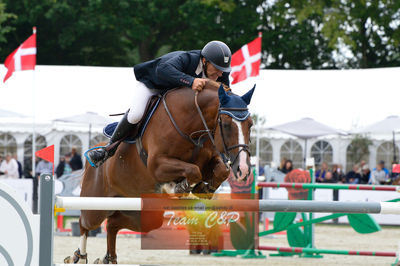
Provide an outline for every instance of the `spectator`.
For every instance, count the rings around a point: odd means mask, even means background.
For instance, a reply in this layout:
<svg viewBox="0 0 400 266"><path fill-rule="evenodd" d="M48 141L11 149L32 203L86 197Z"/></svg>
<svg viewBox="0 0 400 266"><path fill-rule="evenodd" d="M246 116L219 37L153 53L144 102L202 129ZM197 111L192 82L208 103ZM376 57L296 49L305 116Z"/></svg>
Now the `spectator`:
<svg viewBox="0 0 400 266"><path fill-rule="evenodd" d="M40 159L40 160L36 166L36 176L39 177L40 177L41 174L52 174L53 172L53 164L51 162L44 160Z"/></svg>
<svg viewBox="0 0 400 266"><path fill-rule="evenodd" d="M337 182L345 183L346 181L345 174L343 172L341 165L335 164L333 164L332 169L332 178Z"/></svg>
<svg viewBox="0 0 400 266"><path fill-rule="evenodd" d="M6 156L6 159L1 162L0 168L0 172L3 174L2 177L7 178L13 178L18 179L19 177L18 169L18 165L16 161L9 152Z"/></svg>
<svg viewBox="0 0 400 266"><path fill-rule="evenodd" d="M70 159L70 154L65 155L67 156L62 156L60 159L60 161L55 171L56 174L58 178L65 174L68 174L72 172L72 170L70 164L69 165Z"/></svg>
<svg viewBox="0 0 400 266"><path fill-rule="evenodd" d="M360 182L360 184L367 184L370 178L370 174L371 172L368 165L366 163L362 168Z"/></svg>
<svg viewBox="0 0 400 266"><path fill-rule="evenodd" d="M365 165L367 165L365 160L361 160L358 166L359 168L357 172L361 174L362 174L362 170Z"/></svg>
<svg viewBox="0 0 400 266"><path fill-rule="evenodd" d="M392 167L390 175L391 182L395 181L400 176L399 173L394 172L393 170L394 168L397 164L397 162L395 161L392 162Z"/></svg>
<svg viewBox="0 0 400 266"><path fill-rule="evenodd" d="M286 160L284 165L282 169L280 171L286 174L293 170L293 165L292 160L288 160L290 159Z"/></svg>
<svg viewBox="0 0 400 266"><path fill-rule="evenodd" d="M76 147L73 147L71 150L71 155L72 157L70 161L70 165L73 172L74 171L79 170L83 168L82 158L81 158L80 154L77 153L77 151Z"/></svg>
<svg viewBox="0 0 400 266"><path fill-rule="evenodd" d="M22 166L21 162L19 161L16 154L14 154L13 157L16 161L18 165L18 170L19 178L21 179L23 175Z"/></svg>
<svg viewBox="0 0 400 266"><path fill-rule="evenodd" d="M360 182L361 176L359 172L358 173L359 168L358 164L355 164L352 169L352 170L347 173L346 176L346 183L353 184L358 184Z"/></svg>
<svg viewBox="0 0 400 266"><path fill-rule="evenodd" d="M36 162L38 162L35 168L35 176L31 177L33 178L33 204L32 211L34 214L38 213L38 190L40 175L43 174L53 174L53 165L52 163L36 157ZM31 168L26 169L31 171L29 172L32 172Z"/></svg>
<svg viewBox="0 0 400 266"><path fill-rule="evenodd" d="M280 165L278 168L279 171L283 171L281 170L284 169L286 161L289 160L285 157L284 156L281 160Z"/></svg>
<svg viewBox="0 0 400 266"><path fill-rule="evenodd" d="M31 179L33 178L32 171L32 159L30 158L28 158L24 160L24 171L23 169L24 174L24 178L27 179Z"/></svg>
<svg viewBox="0 0 400 266"><path fill-rule="evenodd" d="M337 183L337 180L335 180L333 173L329 171L328 170L325 174L325 179L324 177L323 183Z"/></svg>
<svg viewBox="0 0 400 266"><path fill-rule="evenodd" d="M382 159L381 161L379 161L378 165L380 165L381 169L388 175L390 175L389 171L386 167L385 169L385 163ZM372 169L375 170L376 170L376 168Z"/></svg>
<svg viewBox="0 0 400 266"><path fill-rule="evenodd" d="M322 161L321 168L317 170L315 174L316 180L316 182L324 182L324 180L325 176L328 171L328 167L327 163L323 162Z"/></svg>
<svg viewBox="0 0 400 266"><path fill-rule="evenodd" d="M3 157L0 153L0 167L3 161ZM0 176L4 175L3 171L2 173L0 169Z"/></svg>
<svg viewBox="0 0 400 266"><path fill-rule="evenodd" d="M382 185L387 183L389 179L389 174L383 169L384 164L380 163L379 163L376 168L373 169L370 175L370 178L368 183L377 185L380 184Z"/></svg>

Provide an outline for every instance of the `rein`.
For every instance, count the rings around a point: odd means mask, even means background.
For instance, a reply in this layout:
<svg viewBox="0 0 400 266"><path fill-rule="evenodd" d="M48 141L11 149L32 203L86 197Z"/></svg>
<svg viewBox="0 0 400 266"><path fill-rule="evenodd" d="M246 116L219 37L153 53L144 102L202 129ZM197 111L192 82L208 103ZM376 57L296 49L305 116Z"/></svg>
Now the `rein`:
<svg viewBox="0 0 400 266"><path fill-rule="evenodd" d="M162 99L164 107L171 121L175 128L182 137L190 142L192 142L195 146L201 148L206 139L201 138L206 134L207 132L214 146L214 139L213 139L209 129L208 128L203 115L197 103L197 92L195 95L195 102L197 109L202 121L205 126L206 130L195 131L189 135L186 134L182 132L177 124L174 119L168 107L166 102L165 95L163 95ZM198 133L202 133L198 139L197 142L193 137L193 135Z"/></svg>
<svg viewBox="0 0 400 266"><path fill-rule="evenodd" d="M172 123L179 134L185 139L192 143L196 146L192 156L192 162L196 158L199 151L206 139L202 138L207 134L215 149L215 141L213 135L213 131L209 129L206 122L197 100L198 96L198 92L196 91L194 100L197 111L205 128L205 130L196 131L188 135L182 132L173 117L168 107L166 102L165 95L163 95L162 99L164 107ZM217 120L220 127L223 146L224 152L221 157L228 169L232 164L234 164L239 157L240 152L244 151L250 154L249 145L245 144L238 144L227 147L225 135L223 131L222 122L220 117L221 113L220 111L247 111L249 108L232 108L220 107L218 112L218 116ZM241 148L231 163L228 152L236 148ZM202 133L197 141L193 138L193 134Z"/></svg>

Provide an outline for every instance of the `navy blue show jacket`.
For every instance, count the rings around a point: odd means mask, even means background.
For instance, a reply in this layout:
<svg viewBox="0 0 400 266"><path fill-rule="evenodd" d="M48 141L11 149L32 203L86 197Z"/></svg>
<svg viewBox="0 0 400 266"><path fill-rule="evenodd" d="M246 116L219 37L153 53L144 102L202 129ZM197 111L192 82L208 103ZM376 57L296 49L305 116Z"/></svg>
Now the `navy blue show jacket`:
<svg viewBox="0 0 400 266"><path fill-rule="evenodd" d="M134 72L137 80L144 83L148 88L153 89L166 90L182 86L191 87L195 78L202 78L202 73L196 76L196 70L200 61L200 50L194 50L190 51L177 51L169 53L161 57L134 66ZM229 73L223 73L221 77L219 77L217 81L222 82L229 86Z"/></svg>

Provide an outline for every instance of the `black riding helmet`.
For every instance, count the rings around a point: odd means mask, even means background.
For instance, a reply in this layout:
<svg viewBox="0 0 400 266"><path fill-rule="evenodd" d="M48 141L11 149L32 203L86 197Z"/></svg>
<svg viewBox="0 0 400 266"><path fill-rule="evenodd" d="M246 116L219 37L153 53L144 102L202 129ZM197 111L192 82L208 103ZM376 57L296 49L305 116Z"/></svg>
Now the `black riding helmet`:
<svg viewBox="0 0 400 266"><path fill-rule="evenodd" d="M201 55L215 67L220 70L224 72L230 72L231 70L231 52L228 46L224 43L220 41L212 41L208 43L207 43L201 51Z"/></svg>

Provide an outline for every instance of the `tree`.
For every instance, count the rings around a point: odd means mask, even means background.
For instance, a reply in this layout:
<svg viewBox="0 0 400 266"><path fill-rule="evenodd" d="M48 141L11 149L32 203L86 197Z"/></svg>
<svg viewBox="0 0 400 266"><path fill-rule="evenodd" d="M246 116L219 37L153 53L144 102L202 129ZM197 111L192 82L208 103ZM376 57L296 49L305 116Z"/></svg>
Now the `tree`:
<svg viewBox="0 0 400 266"><path fill-rule="evenodd" d="M305 16L301 16L302 8L299 3L308 1L298 0L294 1L288 0L278 0L273 2L267 1L263 4L263 18L262 29L264 33L263 38L263 62L265 68L282 69L318 69L335 68L335 63L332 57L333 49L328 46L328 40L324 35L322 31L323 23L323 16L317 12L310 12Z"/></svg>
<svg viewBox="0 0 400 266"><path fill-rule="evenodd" d="M209 41L217 39L225 40L233 51L257 36L257 27L260 23L260 17L256 10L262 0L251 0L247 1L235 0L224 1L220 0L156 0L152 1L140 0L121 0L117 1L107 0L71 1L38 0L22 1L4 0L7 4L7 9L14 14L19 14L17 20L8 24L16 29L6 36L8 41L7 45L0 52L3 58L19 45L29 34L33 26L38 26L38 64L130 66L143 61L149 60L173 50L184 49L200 49Z"/></svg>
<svg viewBox="0 0 400 266"><path fill-rule="evenodd" d="M5 13L6 5L3 1L4 0L0 0L0 43L5 43L6 41L6 39L5 35L14 29L10 26L4 26L3 24L16 18L17 17L13 14L9 13Z"/></svg>
<svg viewBox="0 0 400 266"><path fill-rule="evenodd" d="M369 146L372 145L372 141L366 136L365 136L358 134L354 135L350 144L347 149L347 161L348 167L352 164L358 163L362 160L364 160L368 161L370 152L369 151Z"/></svg>
<svg viewBox="0 0 400 266"><path fill-rule="evenodd" d="M311 16L316 12L323 17L322 30L323 34L329 41L329 47L336 50L336 59L342 58L341 67L350 68L355 68L390 67L400 65L400 22L399 24L400 1L394 0L344 0L340 1L322 0L312 0L308 1L296 1L298 5L300 19L305 19Z"/></svg>

